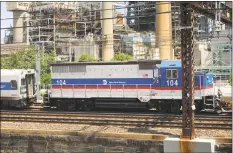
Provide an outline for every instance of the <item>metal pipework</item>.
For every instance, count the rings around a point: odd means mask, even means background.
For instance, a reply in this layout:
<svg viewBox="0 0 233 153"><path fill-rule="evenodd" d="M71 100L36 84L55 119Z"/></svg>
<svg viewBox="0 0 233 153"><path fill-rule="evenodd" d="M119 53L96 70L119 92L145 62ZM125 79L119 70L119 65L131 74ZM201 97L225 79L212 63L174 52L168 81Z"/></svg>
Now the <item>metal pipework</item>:
<svg viewBox="0 0 233 153"><path fill-rule="evenodd" d="M159 2L156 2L156 45L158 49L159 47L160 57L161 60L166 59L173 59L172 42L172 29L171 10L171 2L168 2L163 1Z"/></svg>
<svg viewBox="0 0 233 153"><path fill-rule="evenodd" d="M103 8L102 15L102 19L103 17L102 24L102 57L104 61L109 61L113 58L114 54L113 45L113 13L113 6L112 2L102 2L102 10Z"/></svg>

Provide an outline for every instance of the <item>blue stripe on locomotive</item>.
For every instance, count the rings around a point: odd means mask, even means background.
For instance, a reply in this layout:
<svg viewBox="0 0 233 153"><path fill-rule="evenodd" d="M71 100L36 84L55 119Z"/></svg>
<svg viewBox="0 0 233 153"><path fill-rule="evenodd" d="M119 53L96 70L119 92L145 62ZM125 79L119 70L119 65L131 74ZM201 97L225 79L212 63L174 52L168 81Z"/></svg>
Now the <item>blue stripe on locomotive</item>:
<svg viewBox="0 0 233 153"><path fill-rule="evenodd" d="M137 84L142 85L148 85L153 83L153 78L90 78L82 79L84 78L70 79L63 78L59 79L52 79L52 84L78 84L82 85L87 84L85 85L105 84L112 84L116 85L118 84L123 85L121 84L129 85L133 85Z"/></svg>
<svg viewBox="0 0 233 153"><path fill-rule="evenodd" d="M11 87L11 83L9 82L0 82L0 90L18 90L15 88Z"/></svg>
<svg viewBox="0 0 233 153"><path fill-rule="evenodd" d="M128 85L137 85L135 84L142 85L148 85L153 84L153 86L158 87L172 87L168 85L168 83L161 80L161 85L160 82L155 84L153 78L85 78L87 79L79 78L70 79L64 78L61 78L57 79L52 79L52 83L53 85L60 84L68 84L73 85L71 84L82 85L98 85L96 84L103 85L110 85L108 84L115 85L123 85L121 84ZM201 85L204 86L211 86L212 84L205 80L205 75L202 75ZM195 76L195 86L200 86L199 75L197 76ZM178 85L173 85L173 87L182 87L182 83L181 80L183 80L179 77L178 81Z"/></svg>

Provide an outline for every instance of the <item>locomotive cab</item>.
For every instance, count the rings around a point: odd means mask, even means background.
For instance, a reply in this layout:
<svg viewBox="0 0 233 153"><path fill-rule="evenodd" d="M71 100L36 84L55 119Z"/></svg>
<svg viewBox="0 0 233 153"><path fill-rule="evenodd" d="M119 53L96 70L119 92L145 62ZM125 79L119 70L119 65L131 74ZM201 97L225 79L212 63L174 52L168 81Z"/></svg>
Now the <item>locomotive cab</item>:
<svg viewBox="0 0 233 153"><path fill-rule="evenodd" d="M158 74L154 73L154 77L157 82L156 81L155 87L159 92L158 96L159 94L163 100L164 96L168 99L181 99L180 94L176 93L177 89L181 89L182 87L182 79L181 81L182 74L181 65L180 61L176 60L166 60L162 61L160 66L158 67L159 66L154 67L154 71L156 72L157 70Z"/></svg>
<svg viewBox="0 0 233 153"><path fill-rule="evenodd" d="M151 102L152 106L156 106L157 111L172 112L179 112L182 105L182 97L183 75L182 66L180 60L163 60L159 66L153 66L153 86L155 90L153 92L153 96ZM220 103L220 98L216 97L214 89L213 80L213 73L198 72L194 72L194 103L196 108L196 112L204 111L213 112L220 112L221 108Z"/></svg>

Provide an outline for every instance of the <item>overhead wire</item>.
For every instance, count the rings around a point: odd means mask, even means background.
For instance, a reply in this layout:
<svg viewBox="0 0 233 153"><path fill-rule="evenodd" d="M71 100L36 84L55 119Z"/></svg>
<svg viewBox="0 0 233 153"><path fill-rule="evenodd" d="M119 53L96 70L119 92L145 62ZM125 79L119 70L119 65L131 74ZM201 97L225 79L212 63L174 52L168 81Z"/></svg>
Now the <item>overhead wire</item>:
<svg viewBox="0 0 233 153"><path fill-rule="evenodd" d="M170 11L168 12L162 12L149 15L145 16L132 16L134 17L130 16L124 16L121 18L130 18L130 17L134 19L134 18L139 17L144 17L153 16L157 14L162 14L167 13L178 12L180 11ZM75 22L82 22L95 21L102 20L115 19L119 17L114 17L112 18L104 18L91 20L87 20L83 21L84 20L78 21ZM8 29L20 28L35 27L39 27L37 26L24 26L20 27L16 27L6 28L1 28L1 30ZM59 25L59 23L55 24L53 24L41 25L38 26L47 26L51 25L51 26L55 25ZM102 9L102 11L106 10L108 9ZM115 9L110 9L113 10L118 8L113 8ZM170 37L168 36L162 36L165 37ZM156 4L150 4L152 5L156 5ZM120 8L124 8L126 7L122 7ZM146 6L144 5L143 5L141 6ZM131 9L133 7L132 5ZM24 17L23 17L21 18L26 18ZM2 19L0 20L5 20L3 19ZM175 29L173 30L178 30L176 29ZM157 4L157 6L158 5L160 4ZM95 9L94 11L96 11ZM70 14L72 14L71 12ZM77 32L79 32L78 30ZM202 35L203 37L203 34Z"/></svg>
<svg viewBox="0 0 233 153"><path fill-rule="evenodd" d="M147 6L154 5L152 6L157 5L162 5L160 4L140 4L142 5L137 5L130 7L131 6L120 7L116 7L112 9L96 9L89 11L75 11L71 13L59 13L63 15L68 15L76 13L83 13L83 12L87 13L99 11L113 10L118 9L132 8L134 7ZM52 15L54 15L54 13L50 13L52 14L48 14L39 16L32 16L35 17L42 17ZM1 20L6 20L15 19L19 19L17 18L2 18L4 19L0 19ZM18 17L21 18L32 18L30 17ZM142 10L146 10L145 8L143 9L139 9ZM36 7L41 7L39 6L33 6ZM56 9L61 9L59 8L53 8ZM64 8L63 8L64 10L66 9ZM170 3L165 3L168 4ZM135 10L138 11L140 10ZM165 4L164 2L163 4ZM42 4L41 6L43 6ZM32 12L34 12L33 10ZM150 8L151 10L151 7Z"/></svg>
<svg viewBox="0 0 233 153"><path fill-rule="evenodd" d="M127 11L128 12L142 12L147 11L152 9L153 11L153 8L156 12L156 7L151 7L149 6L154 6L168 4L173 4L171 3L158 3L160 4L154 3L156 4L144 4L129 6L119 7L115 7L112 9L96 9L89 11L84 11L86 13L100 11L113 10L120 9L133 8L143 6L149 7L147 8L143 8L139 10ZM75 12L66 13L62 12L64 13L59 13L57 14L68 15L76 13L83 13L83 11L74 11ZM208 11L215 10L213 11L218 10L227 10L224 8L212 8L210 9L206 8L204 9ZM3 19L1 18L0 20L7 20L14 19L25 18L23 19L28 18L32 18L30 17L20 17L16 18L3 18ZM52 15L54 15L54 11L53 13L39 16L32 16L35 17L42 17ZM165 12L167 13L178 12L182 13L184 11L180 10L179 11L175 11ZM70 10L72 9L62 8L61 9L65 10L68 9L66 10ZM59 7L57 8L53 8L55 11L55 9L59 10L60 8ZM33 6L35 7L39 7L44 6L42 5L40 6ZM161 13L156 13L152 15L160 14ZM31 11L29 12L33 12L35 11ZM164 13L163 11L161 14Z"/></svg>

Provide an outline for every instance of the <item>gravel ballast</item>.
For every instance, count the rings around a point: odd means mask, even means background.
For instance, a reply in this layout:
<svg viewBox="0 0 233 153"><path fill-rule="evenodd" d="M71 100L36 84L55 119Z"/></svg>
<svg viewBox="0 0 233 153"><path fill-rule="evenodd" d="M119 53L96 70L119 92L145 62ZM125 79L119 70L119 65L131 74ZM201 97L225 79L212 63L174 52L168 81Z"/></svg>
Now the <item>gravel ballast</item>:
<svg viewBox="0 0 233 153"><path fill-rule="evenodd" d="M133 127L129 127L123 126L125 127L119 126L99 126L87 125L67 124L62 124L50 123L37 123L17 122L1 122L1 128L22 129L52 130L76 131L85 132L104 132L125 133L141 133L156 134L160 134L176 136L180 136L182 131L181 129L175 128L151 128ZM224 130L204 129L196 129L196 136L199 137L232 137L232 130Z"/></svg>

